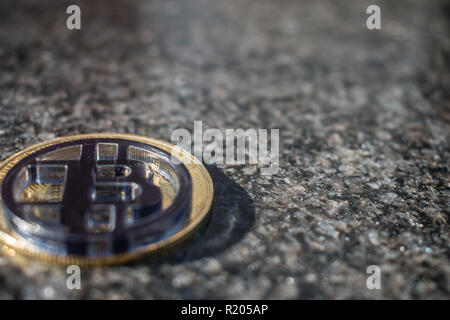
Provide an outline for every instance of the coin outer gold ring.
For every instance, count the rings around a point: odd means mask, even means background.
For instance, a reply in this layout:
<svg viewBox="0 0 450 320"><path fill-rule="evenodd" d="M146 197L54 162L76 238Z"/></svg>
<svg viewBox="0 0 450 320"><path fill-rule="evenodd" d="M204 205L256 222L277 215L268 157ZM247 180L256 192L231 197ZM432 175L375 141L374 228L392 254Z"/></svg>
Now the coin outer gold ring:
<svg viewBox="0 0 450 320"><path fill-rule="evenodd" d="M42 142L27 148L11 156L0 164L0 186L9 171L22 159L44 148L60 143L83 139L108 138L122 139L145 143L161 149L171 154L176 154L188 170L191 177L193 190L191 204L191 214L187 222L177 232L165 239L145 246L137 250L104 257L87 257L71 255L66 256L49 253L32 245L7 227L3 215L3 206L0 206L0 243L4 252L11 256L18 254L35 258L52 263L56 263L64 265L95 266L124 263L148 255L157 255L178 246L194 235L197 230L206 222L212 206L214 191L212 179L207 170L200 161L184 149L160 140L131 134L109 133L92 133L62 137Z"/></svg>

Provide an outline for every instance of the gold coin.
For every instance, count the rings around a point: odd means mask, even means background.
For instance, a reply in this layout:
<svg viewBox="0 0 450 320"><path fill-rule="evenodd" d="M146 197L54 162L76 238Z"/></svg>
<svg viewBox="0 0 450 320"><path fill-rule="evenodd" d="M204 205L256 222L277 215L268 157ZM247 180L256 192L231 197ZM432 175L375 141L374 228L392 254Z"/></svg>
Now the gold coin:
<svg viewBox="0 0 450 320"><path fill-rule="evenodd" d="M36 144L13 155L0 164L0 241L3 245L3 251L12 257L16 254L38 258L45 261L84 266L121 263L149 254L161 254L167 252L190 238L207 220L213 202L213 184L209 173L199 160L186 151L169 143L160 140L128 134L100 133L62 137Z"/></svg>

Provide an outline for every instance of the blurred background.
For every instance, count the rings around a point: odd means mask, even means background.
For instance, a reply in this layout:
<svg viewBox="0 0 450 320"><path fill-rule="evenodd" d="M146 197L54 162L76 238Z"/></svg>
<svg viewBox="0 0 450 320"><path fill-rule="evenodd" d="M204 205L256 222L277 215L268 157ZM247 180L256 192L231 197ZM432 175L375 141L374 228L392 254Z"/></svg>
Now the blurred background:
<svg viewBox="0 0 450 320"><path fill-rule="evenodd" d="M168 140L176 127L192 129L195 119L212 128L280 128L280 170L275 176L263 177L254 165L208 167L214 179L216 194L212 219L206 231L192 245L171 257L157 260L141 260L130 265L86 270L82 274L82 290L67 290L65 269L32 261L19 264L0 253L0 298L19 299L138 299L205 298L260 299L385 299L450 298L449 229L450 44L449 29L450 1L280 0L251 0L47 1L1 0L0 7L0 154L2 160L24 147L49 138L71 134L109 131L133 133ZM371 3L381 6L381 30L366 29L366 9ZM81 7L81 30L66 29L66 8L72 3ZM366 285L368 265L379 265L382 271L382 290L369 290Z"/></svg>

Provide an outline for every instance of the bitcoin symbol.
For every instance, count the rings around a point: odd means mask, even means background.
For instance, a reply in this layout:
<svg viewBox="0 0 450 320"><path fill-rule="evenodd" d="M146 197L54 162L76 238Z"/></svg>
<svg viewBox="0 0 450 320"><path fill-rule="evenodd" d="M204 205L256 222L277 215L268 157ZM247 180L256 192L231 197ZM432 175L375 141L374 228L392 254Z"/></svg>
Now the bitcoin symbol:
<svg viewBox="0 0 450 320"><path fill-rule="evenodd" d="M191 175L199 169L198 164L189 170L183 163L171 162L171 156L164 144L159 147L138 140L114 138L100 135L100 137L90 137L86 139L69 139L63 142L51 143L33 152L28 152L1 167L1 192L3 204L3 212L2 219L9 228L38 249L50 251L62 256L108 257L123 253L139 251L159 241L169 238L188 225L192 204L196 202L192 195L192 186L202 180L196 178L194 182ZM206 209L201 214L206 215Z"/></svg>

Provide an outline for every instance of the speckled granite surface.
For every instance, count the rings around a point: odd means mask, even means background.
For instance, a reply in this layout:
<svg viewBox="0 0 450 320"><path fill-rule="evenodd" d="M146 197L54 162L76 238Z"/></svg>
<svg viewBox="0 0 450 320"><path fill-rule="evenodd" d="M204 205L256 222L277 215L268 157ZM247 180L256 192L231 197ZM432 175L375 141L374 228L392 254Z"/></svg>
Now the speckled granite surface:
<svg viewBox="0 0 450 320"><path fill-rule="evenodd" d="M67 290L65 269L34 262L21 266L0 254L0 298L105 298L109 299L210 298L309 298L313 299L380 298L450 298L449 234L449 138L450 132L449 83L449 3L445 1L370 1L382 7L382 31L370 31L365 28L367 1L248 1L238 0L216 1L197 0L183 1L82 1L82 31L69 31L65 28L66 6L79 1L0 1L0 154L2 159L30 144L56 136L101 131L129 132L168 140L175 127L192 128L194 120L201 120L207 128L280 128L280 172L273 177L263 177L251 166L210 168L217 190L212 220L206 232L189 248L161 261L142 260L129 265L82 271L82 290ZM382 290L366 289L366 268L374 263L382 269Z"/></svg>

